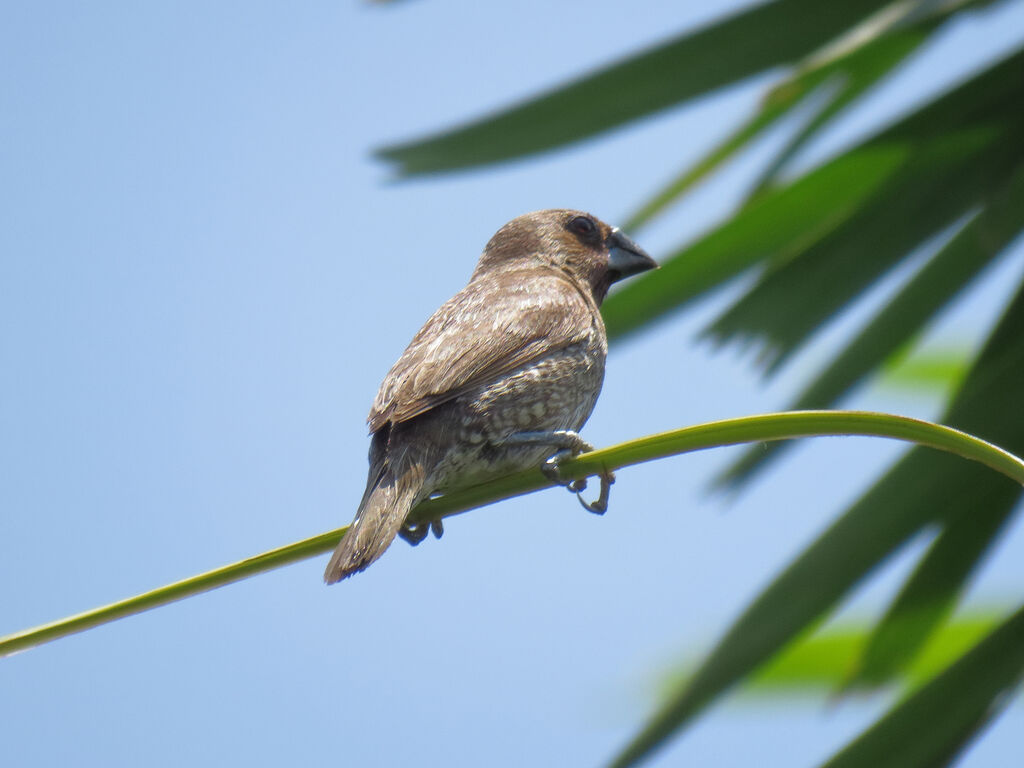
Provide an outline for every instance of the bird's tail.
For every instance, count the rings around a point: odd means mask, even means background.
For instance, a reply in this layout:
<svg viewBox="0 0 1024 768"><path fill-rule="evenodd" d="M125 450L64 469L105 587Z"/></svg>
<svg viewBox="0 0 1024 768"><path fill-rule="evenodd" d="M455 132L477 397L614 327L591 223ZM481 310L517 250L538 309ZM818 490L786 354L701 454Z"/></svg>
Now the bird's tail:
<svg viewBox="0 0 1024 768"><path fill-rule="evenodd" d="M419 464L400 461L396 467L385 467L376 481L368 487L360 504L356 517L334 552L325 570L324 579L327 584L332 584L366 568L383 554L394 539L423 489L425 476L424 468Z"/></svg>

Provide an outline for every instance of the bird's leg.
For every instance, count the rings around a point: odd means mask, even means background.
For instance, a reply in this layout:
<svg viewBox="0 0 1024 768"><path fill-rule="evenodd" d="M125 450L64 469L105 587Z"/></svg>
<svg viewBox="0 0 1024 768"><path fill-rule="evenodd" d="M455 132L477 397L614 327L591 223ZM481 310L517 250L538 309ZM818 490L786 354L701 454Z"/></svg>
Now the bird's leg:
<svg viewBox="0 0 1024 768"><path fill-rule="evenodd" d="M598 499L593 502L586 502L581 495L588 485L585 478L567 481L561 478L558 465L564 459L573 457L581 453L593 451L593 446L586 441L576 432L569 430L552 430L514 433L501 442L505 445L548 445L558 449L555 453L548 457L540 468L543 474L552 482L566 487L576 494L582 506L589 511L596 514L602 514L607 510L610 487L615 480L614 474L606 470L600 474L601 485Z"/></svg>
<svg viewBox="0 0 1024 768"><path fill-rule="evenodd" d="M575 481L566 481L561 478L558 469L558 463L566 458L570 458L581 453L593 450L593 446L583 439L578 433L568 430L554 430L550 431L534 431L513 433L502 441L502 445L542 445L557 448L557 452L549 457L541 466L542 473L552 482L567 487L576 493L586 488L586 479Z"/></svg>

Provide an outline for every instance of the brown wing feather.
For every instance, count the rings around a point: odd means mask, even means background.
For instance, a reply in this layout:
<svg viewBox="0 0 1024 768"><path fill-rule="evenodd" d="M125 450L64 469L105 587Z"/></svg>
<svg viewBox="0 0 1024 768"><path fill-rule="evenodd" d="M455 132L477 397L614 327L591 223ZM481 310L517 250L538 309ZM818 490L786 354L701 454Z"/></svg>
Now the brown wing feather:
<svg viewBox="0 0 1024 768"><path fill-rule="evenodd" d="M564 276L551 269L540 268L498 274L471 283L447 302L426 322L383 381L368 419L371 433L387 424L406 421L482 384L489 382L550 352L581 341L590 333L593 323L601 321L596 306Z"/></svg>

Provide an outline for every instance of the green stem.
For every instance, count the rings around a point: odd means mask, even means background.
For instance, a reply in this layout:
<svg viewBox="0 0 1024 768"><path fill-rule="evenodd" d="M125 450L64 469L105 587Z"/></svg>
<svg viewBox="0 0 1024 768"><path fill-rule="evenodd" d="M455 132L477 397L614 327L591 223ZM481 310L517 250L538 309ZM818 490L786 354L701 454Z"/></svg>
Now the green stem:
<svg viewBox="0 0 1024 768"><path fill-rule="evenodd" d="M852 411L796 411L723 420L653 435L584 454L559 465L564 479L576 479L656 459L719 446L817 436L852 435L886 437L950 452L983 464L1024 485L1024 461L997 446L963 432L945 426L889 414ZM114 603L0 638L0 656L8 655L121 618L132 615L330 551L347 531L346 526ZM423 502L412 512L412 520L422 521L453 515L507 498L539 490L551 485L538 470L529 470Z"/></svg>

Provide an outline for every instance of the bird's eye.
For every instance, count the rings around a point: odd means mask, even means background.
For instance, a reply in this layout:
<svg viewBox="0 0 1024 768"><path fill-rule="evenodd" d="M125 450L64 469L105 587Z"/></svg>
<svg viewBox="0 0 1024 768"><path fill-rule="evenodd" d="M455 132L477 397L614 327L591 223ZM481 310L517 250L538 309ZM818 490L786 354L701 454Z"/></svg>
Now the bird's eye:
<svg viewBox="0 0 1024 768"><path fill-rule="evenodd" d="M597 226L591 218L584 216L576 216L569 221L568 226L571 231L585 238L590 239L594 237L597 233Z"/></svg>

